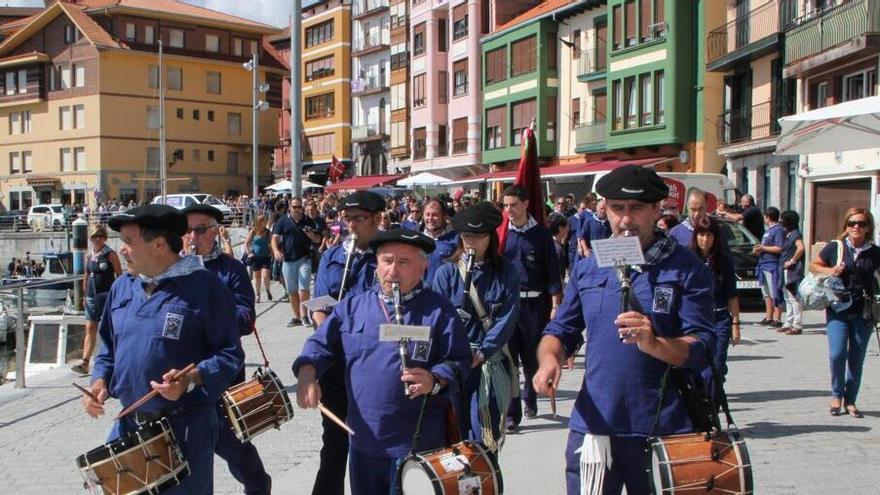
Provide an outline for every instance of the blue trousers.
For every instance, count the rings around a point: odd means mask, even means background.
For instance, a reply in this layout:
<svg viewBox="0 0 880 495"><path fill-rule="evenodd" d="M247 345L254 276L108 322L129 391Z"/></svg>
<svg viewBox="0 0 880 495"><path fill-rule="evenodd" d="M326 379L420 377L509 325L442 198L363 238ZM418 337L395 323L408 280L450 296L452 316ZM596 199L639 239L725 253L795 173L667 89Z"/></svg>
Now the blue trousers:
<svg viewBox="0 0 880 495"><path fill-rule="evenodd" d="M463 439L468 439L482 442L483 436L478 402L481 377L481 367L469 369L460 398L458 410L459 427ZM500 413L496 403L494 389L490 393L489 408L494 439L500 438Z"/></svg>
<svg viewBox="0 0 880 495"><path fill-rule="evenodd" d="M729 344L731 339L732 319L728 310L725 309L720 311L715 310L715 319L714 330L716 335L717 341L713 358L715 369L722 384L726 381L726 375L728 371L727 360ZM707 367L701 373L704 380L709 391L716 400L720 398L715 396L714 380L711 369Z"/></svg>
<svg viewBox="0 0 880 495"><path fill-rule="evenodd" d="M313 487L312 495L344 495L344 485L346 473L346 465L349 452L349 434L322 414L322 446L320 452L320 463ZM329 368L321 378L320 383L322 391L322 401L325 406L341 418L345 418L347 414L348 404L345 379L345 367L341 365L334 365Z"/></svg>
<svg viewBox="0 0 880 495"><path fill-rule="evenodd" d="M836 313L827 309L827 335L829 343L829 352L832 390L833 397L843 399L846 404L855 404L859 391L864 361L872 330L867 321L856 312Z"/></svg>
<svg viewBox="0 0 880 495"><path fill-rule="evenodd" d="M522 399L529 408L537 410L537 396L531 381L538 370L537 349L543 331L549 320L550 309L546 300L543 297L520 299L520 311L515 330L508 343L509 350L515 363L523 369L524 381L522 392ZM522 418L522 407L520 399L515 397L511 399L507 414L508 418L518 425ZM518 376L512 379L517 380Z"/></svg>
<svg viewBox="0 0 880 495"><path fill-rule="evenodd" d="M271 478L266 472L260 456L255 446L248 442L241 442L236 436L226 416L221 401L218 405L218 437L214 452L226 462L230 472L234 478L244 486L244 493L248 495L268 495L271 491Z"/></svg>
<svg viewBox="0 0 880 495"><path fill-rule="evenodd" d="M169 417L168 419L184 458L189 463L190 475L183 479L179 486L163 491L163 495L194 495L198 494L209 495L213 494L213 470L214 448L217 441L218 429L218 420L215 407L210 406L195 407L187 413L180 416ZM108 439L109 442L137 429L132 414L115 422Z"/></svg>
<svg viewBox="0 0 880 495"><path fill-rule="evenodd" d="M602 494L619 495L625 485L628 495L647 495L651 493L650 482L646 468L646 439L642 437L619 437L611 436L612 466L610 470L606 470ZM566 467L565 471L567 495L580 495L580 454L574 452L583 446L584 434L570 430L566 450Z"/></svg>
<svg viewBox="0 0 880 495"><path fill-rule="evenodd" d="M397 471L401 458L380 457L363 453L354 449L350 449L349 456L349 466L350 486L352 495L392 495L392 487L397 483Z"/></svg>

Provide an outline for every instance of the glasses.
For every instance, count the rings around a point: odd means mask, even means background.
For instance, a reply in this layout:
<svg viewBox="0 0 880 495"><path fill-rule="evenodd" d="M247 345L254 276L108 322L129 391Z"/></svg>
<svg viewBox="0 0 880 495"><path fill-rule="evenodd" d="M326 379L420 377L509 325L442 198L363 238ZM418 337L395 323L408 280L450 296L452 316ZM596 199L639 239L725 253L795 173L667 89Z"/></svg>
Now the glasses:
<svg viewBox="0 0 880 495"><path fill-rule="evenodd" d="M218 226L215 224L210 226L196 227L189 228L187 229L187 233L194 233L197 235L204 235L210 230Z"/></svg>
<svg viewBox="0 0 880 495"><path fill-rule="evenodd" d="M303 209L303 206L297 205L293 205L289 208L294 209Z"/></svg>
<svg viewBox="0 0 880 495"><path fill-rule="evenodd" d="M868 222L863 220L855 221L850 220L846 222L847 227L848 227L852 228L857 226L864 229L868 226Z"/></svg>

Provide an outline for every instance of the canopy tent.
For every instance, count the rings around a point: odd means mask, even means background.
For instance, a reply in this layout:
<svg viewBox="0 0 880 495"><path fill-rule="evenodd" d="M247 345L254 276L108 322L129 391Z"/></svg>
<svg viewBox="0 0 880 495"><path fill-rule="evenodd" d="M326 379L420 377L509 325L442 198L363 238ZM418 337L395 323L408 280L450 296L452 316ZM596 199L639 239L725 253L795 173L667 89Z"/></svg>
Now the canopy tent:
<svg viewBox="0 0 880 495"><path fill-rule="evenodd" d="M440 186L448 184L453 181L444 177L428 172L423 172L418 174L407 177L397 181L396 185L404 187L421 187Z"/></svg>
<svg viewBox="0 0 880 495"><path fill-rule="evenodd" d="M328 192L335 192L348 190L350 191L368 189L393 183L405 176L402 174L396 174L394 175L378 175L356 176L328 186L324 189Z"/></svg>
<svg viewBox="0 0 880 495"><path fill-rule="evenodd" d="M671 157L650 158L626 160L608 160L569 165L558 165L538 169L542 180L576 179L587 175L604 173L624 165L635 165L651 167L673 160ZM449 182L449 186L488 182L502 182L511 183L515 181L516 171L500 171L483 173Z"/></svg>
<svg viewBox="0 0 880 495"><path fill-rule="evenodd" d="M873 96L813 110L786 117L780 118L781 132L775 154L780 155L791 155L847 151L880 147L880 96Z"/></svg>
<svg viewBox="0 0 880 495"><path fill-rule="evenodd" d="M272 185L265 188L267 191L280 192L288 192L292 191L292 182L288 180L281 180ZM323 186L306 180L302 180L302 189L317 188L322 188Z"/></svg>

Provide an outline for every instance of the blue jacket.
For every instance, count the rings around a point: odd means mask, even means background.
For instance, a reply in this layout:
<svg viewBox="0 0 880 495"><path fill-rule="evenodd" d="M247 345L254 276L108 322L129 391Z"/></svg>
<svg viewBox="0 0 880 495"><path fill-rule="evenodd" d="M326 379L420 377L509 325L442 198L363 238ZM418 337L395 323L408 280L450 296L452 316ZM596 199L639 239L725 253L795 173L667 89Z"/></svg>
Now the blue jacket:
<svg viewBox="0 0 880 495"><path fill-rule="evenodd" d="M561 292L562 288L554 242L550 232L543 226L537 225L523 232L518 231L511 228L508 232L504 250L504 258L509 261L520 277L520 290L539 291L552 295Z"/></svg>
<svg viewBox="0 0 880 495"><path fill-rule="evenodd" d="M604 220L600 220L595 216L591 216L587 225L589 241L606 239L610 237L612 233L611 229L610 222L607 218Z"/></svg>
<svg viewBox="0 0 880 495"><path fill-rule="evenodd" d="M586 369L569 425L576 432L620 436L649 436L657 405L659 386L667 364L639 350L636 344L621 344L614 320L621 311L620 298L620 284L614 268L597 268L595 257L588 257L577 264L566 288L564 299L554 320L550 321L543 334L559 338L567 354L572 354L584 340L584 328L587 332ZM714 353L716 338L711 294L712 283L709 271L692 252L677 245L672 255L643 273L633 272L632 283L635 304L633 309L650 317L655 332L662 337L694 336L698 340L691 345L686 367L697 372L707 365L707 351ZM691 423L683 402L673 389L666 396L659 427L660 434L691 432Z"/></svg>
<svg viewBox="0 0 880 495"><path fill-rule="evenodd" d="M340 242L324 252L321 258L315 282L314 298L329 295L338 300L346 258L345 242ZM349 279L345 296L360 294L367 291L374 285L375 273L377 263L375 254L368 250L360 254L355 253L350 270Z"/></svg>
<svg viewBox="0 0 880 495"><path fill-rule="evenodd" d="M357 433L351 439L351 447L366 454L384 457L401 457L409 452L422 401L405 397L401 379L401 363L396 342L379 342L379 327L393 318L394 309L381 301L378 286L359 295L344 298L304 345L301 353L291 367L296 375L303 364L314 365L319 379L334 364L344 364L346 371L346 386L349 405L346 423ZM408 347L408 366L425 368L449 382L448 394L455 394L464 374L470 367L472 355L463 326L450 302L430 289L425 289L403 304L403 323L409 325L426 325L432 327L429 343L414 342ZM445 433L445 400L432 399L428 401L421 433L420 451L443 446Z"/></svg>
<svg viewBox="0 0 880 495"><path fill-rule="evenodd" d="M235 319L240 337L253 333L256 319L255 300L255 293L245 266L239 260L227 255L221 255L216 258L205 262L204 265L207 270L217 275L223 284L231 293L235 301Z"/></svg>
<svg viewBox="0 0 880 495"><path fill-rule="evenodd" d="M427 270L424 279L427 285L432 281L435 274L439 268L447 263L445 260L451 257L457 249L459 244L459 235L455 230L450 230L435 239L435 250L429 254Z"/></svg>

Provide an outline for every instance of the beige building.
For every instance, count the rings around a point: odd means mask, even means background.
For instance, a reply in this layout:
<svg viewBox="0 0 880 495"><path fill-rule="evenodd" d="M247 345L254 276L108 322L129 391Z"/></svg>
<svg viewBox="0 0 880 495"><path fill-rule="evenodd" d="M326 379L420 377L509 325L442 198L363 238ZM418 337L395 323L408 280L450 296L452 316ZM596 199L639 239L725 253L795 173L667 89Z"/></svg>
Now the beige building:
<svg viewBox="0 0 880 495"><path fill-rule="evenodd" d="M73 2L57 2L17 26L0 45L0 203L7 209L24 209L31 204L55 202L80 204L109 199L148 201L160 191L158 40L163 40L166 95L165 114L169 192L207 192L217 195L247 193L251 188L252 75L242 67L254 51L260 50L260 81L268 81L270 110L260 114L259 186L270 182L270 157L277 140L276 126L281 105L283 67L263 37L279 32L275 28L225 14L170 0L122 0L112 3L100 0L80 0Z"/></svg>

